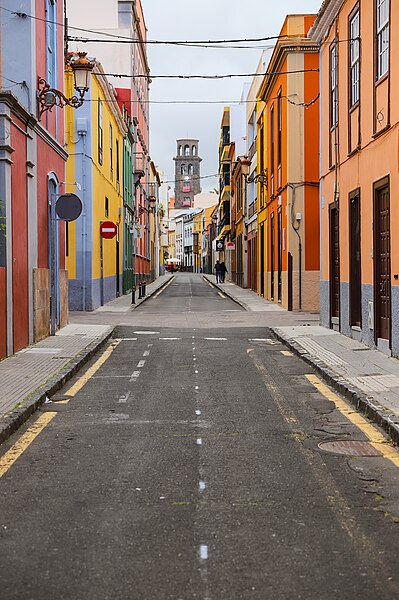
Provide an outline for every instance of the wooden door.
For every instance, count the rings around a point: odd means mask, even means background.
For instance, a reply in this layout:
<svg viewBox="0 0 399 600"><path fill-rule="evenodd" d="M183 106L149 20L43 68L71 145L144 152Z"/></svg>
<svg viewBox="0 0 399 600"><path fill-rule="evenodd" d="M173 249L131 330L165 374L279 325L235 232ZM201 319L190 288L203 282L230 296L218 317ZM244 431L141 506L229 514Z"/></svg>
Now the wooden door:
<svg viewBox="0 0 399 600"><path fill-rule="evenodd" d="M389 341L391 337L391 277L390 244L390 206L389 185L387 184L375 188L374 225L374 246L375 250L374 265L374 272L375 278L374 282L375 308L375 333L376 339L381 338Z"/></svg>
<svg viewBox="0 0 399 600"><path fill-rule="evenodd" d="M360 228L360 193L358 189L357 191L350 195L349 202L349 251L350 259L349 263L350 271L349 279L350 325L361 327L361 251Z"/></svg>
<svg viewBox="0 0 399 600"><path fill-rule="evenodd" d="M271 299L274 300L274 271L275 253L275 249L274 245L275 241L275 234L274 217L274 213L272 213L270 219L270 230L271 228L270 235L270 256L271 266L270 270L271 274Z"/></svg>
<svg viewBox="0 0 399 600"><path fill-rule="evenodd" d="M278 258L277 256L278 262L278 301L281 302L282 300L282 218L281 207L278 212L278 242L277 246Z"/></svg>
<svg viewBox="0 0 399 600"><path fill-rule="evenodd" d="M340 312L340 275L339 230L339 213L338 208L331 206L330 209L330 314L331 318L339 318Z"/></svg>

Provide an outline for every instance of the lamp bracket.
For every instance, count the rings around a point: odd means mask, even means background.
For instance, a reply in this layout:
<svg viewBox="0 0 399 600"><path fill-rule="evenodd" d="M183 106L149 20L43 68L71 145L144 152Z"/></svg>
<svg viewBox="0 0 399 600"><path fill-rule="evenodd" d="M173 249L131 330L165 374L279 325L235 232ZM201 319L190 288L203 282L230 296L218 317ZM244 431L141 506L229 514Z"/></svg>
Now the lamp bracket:
<svg viewBox="0 0 399 600"><path fill-rule="evenodd" d="M39 77L38 84L38 88L37 99L39 107L39 122L44 112L48 111L50 112L55 105L63 108L67 105L77 109L82 106L84 102L83 93L79 91L79 98L76 94L70 98L68 98L60 91L50 86L45 79ZM52 94L54 100L53 103L49 103L49 98Z"/></svg>

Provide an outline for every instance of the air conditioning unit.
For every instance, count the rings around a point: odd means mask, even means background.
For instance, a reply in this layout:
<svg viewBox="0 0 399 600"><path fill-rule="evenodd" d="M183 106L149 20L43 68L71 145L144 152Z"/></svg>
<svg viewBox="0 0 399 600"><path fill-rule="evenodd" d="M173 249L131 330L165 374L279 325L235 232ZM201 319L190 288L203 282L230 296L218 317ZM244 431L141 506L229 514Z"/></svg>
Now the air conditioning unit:
<svg viewBox="0 0 399 600"><path fill-rule="evenodd" d="M374 303L373 301L369 301L368 304L368 326L370 330L374 330Z"/></svg>

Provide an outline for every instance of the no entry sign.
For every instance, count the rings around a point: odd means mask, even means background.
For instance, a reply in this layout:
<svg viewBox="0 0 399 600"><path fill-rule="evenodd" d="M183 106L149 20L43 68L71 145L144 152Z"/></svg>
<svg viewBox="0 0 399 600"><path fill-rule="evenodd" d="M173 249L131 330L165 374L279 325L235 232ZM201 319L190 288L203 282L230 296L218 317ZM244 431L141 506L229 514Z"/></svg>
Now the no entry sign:
<svg viewBox="0 0 399 600"><path fill-rule="evenodd" d="M107 239L111 239L115 237L117 233L117 227L114 223L109 221L106 221L100 224L100 234L103 238Z"/></svg>

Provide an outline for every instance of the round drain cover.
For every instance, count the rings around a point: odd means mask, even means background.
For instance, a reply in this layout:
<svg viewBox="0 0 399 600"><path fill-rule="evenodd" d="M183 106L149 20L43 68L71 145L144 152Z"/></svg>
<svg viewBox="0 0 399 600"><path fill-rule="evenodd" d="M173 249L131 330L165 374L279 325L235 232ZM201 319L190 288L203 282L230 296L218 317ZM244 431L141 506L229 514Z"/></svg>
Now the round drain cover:
<svg viewBox="0 0 399 600"><path fill-rule="evenodd" d="M372 457L381 456L381 454L370 442L360 441L337 440L318 443L318 447L323 450L328 452L351 456L357 456Z"/></svg>

